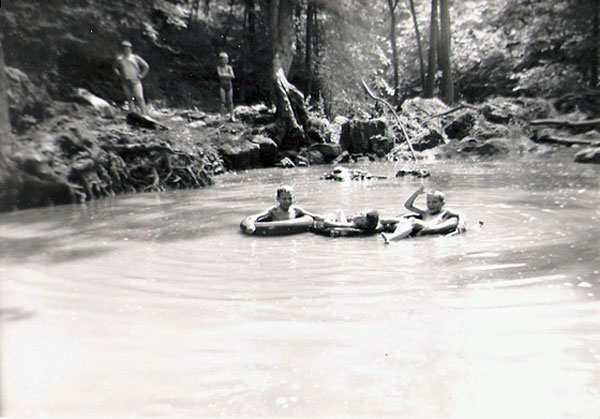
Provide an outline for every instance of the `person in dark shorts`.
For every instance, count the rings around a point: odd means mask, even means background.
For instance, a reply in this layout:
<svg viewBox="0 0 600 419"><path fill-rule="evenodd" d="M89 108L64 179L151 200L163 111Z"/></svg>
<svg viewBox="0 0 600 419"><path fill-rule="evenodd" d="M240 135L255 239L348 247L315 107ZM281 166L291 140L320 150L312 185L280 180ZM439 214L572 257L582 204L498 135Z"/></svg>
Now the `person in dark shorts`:
<svg viewBox="0 0 600 419"><path fill-rule="evenodd" d="M128 40L121 43L123 49L122 54L118 55L114 64L113 69L120 79L122 84L122 87L128 102L130 112L138 112L143 115L147 115L146 104L144 98L143 88L141 80L146 76L149 70L149 66L147 62L139 56L132 52L132 45Z"/></svg>
<svg viewBox="0 0 600 419"><path fill-rule="evenodd" d="M221 52L219 55L219 64L217 67L217 71L219 79L221 104L223 113L229 110L229 118L233 123L235 120L233 104L233 90L232 81L235 77L232 67L229 64L229 59L227 53Z"/></svg>

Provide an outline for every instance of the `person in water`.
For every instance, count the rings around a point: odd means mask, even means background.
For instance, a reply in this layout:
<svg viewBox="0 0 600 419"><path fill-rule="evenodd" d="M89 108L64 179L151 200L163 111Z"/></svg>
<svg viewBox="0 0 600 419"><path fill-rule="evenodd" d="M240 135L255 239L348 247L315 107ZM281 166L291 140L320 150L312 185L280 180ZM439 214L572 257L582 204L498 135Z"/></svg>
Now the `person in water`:
<svg viewBox="0 0 600 419"><path fill-rule="evenodd" d="M362 211L357 213L348 218L345 214L343 210L337 210L333 216L327 217L323 220L323 227L328 228L350 228L368 231L370 230L374 230L378 227L380 219L378 211L373 209Z"/></svg>
<svg viewBox="0 0 600 419"><path fill-rule="evenodd" d="M117 57L113 67L114 71L121 80L123 90L128 102L130 112L136 112L136 108L141 115L146 115L146 104L144 98L143 88L141 80L146 76L149 70L149 66L146 61L142 59L139 55L133 54L132 49L132 44L128 41L122 41L123 53Z"/></svg>
<svg viewBox="0 0 600 419"><path fill-rule="evenodd" d="M219 55L219 64L217 67L217 71L219 79L222 112L225 113L228 109L230 117L229 118L233 123L235 120L233 104L233 90L232 81L235 77L232 67L229 63L228 53L222 52Z"/></svg>
<svg viewBox="0 0 600 419"><path fill-rule="evenodd" d="M459 229L464 229L464 223L463 218L460 214L445 207L445 193L435 190L427 193L426 200L427 209L422 209L413 205L418 196L424 192L424 186L420 185L414 193L409 197L405 203L405 208L415 213L417 217L408 217L400 218L396 224L395 229L392 233L387 234L382 232L381 236L386 244L398 240L414 235L419 236L433 234L444 234Z"/></svg>
<svg viewBox="0 0 600 419"><path fill-rule="evenodd" d="M277 188L276 199L279 204L251 217L247 222L246 229L251 232L255 231L255 227L254 223L260 221L279 221L290 220L307 215L316 220L323 220L323 217L319 215L311 213L294 204L295 197L293 188L289 185L284 184Z"/></svg>

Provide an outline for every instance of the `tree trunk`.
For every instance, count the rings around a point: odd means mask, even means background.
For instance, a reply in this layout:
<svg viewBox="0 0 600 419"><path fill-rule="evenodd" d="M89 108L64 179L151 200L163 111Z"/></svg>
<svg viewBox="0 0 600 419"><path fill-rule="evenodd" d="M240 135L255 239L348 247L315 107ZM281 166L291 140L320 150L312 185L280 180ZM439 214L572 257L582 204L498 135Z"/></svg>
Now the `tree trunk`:
<svg viewBox="0 0 600 419"><path fill-rule="evenodd" d="M255 49L256 21L256 8L254 0L245 0L244 25L244 33L242 49L242 57L240 81L240 101L245 104L247 100L247 86L249 78L248 75L252 66L251 59L252 53Z"/></svg>
<svg viewBox="0 0 600 419"><path fill-rule="evenodd" d="M430 41L428 59L428 71L425 88L424 97L431 98L434 96L435 80L437 69L437 54L439 33L438 28L438 0L432 0L430 27Z"/></svg>
<svg viewBox="0 0 600 419"><path fill-rule="evenodd" d="M420 34L417 17L414 4L414 0L409 0L410 8L413 22L415 29L416 40L417 44L419 61L420 67L420 71L421 87L424 92L425 90L425 75L424 58Z"/></svg>
<svg viewBox="0 0 600 419"><path fill-rule="evenodd" d="M8 101L7 97L8 85L5 72L5 66L3 58L2 42L0 38L0 166L4 162L10 151L11 141L11 132Z"/></svg>
<svg viewBox="0 0 600 419"><path fill-rule="evenodd" d="M589 83L590 87L595 88L598 84L598 69L600 50L599 51L600 37L600 1L596 0L595 3L595 8L593 5L592 28L592 49L590 59L590 65L591 69L590 74L590 79Z"/></svg>
<svg viewBox="0 0 600 419"><path fill-rule="evenodd" d="M308 4L306 14L306 46L305 67L306 79L305 96L310 96L311 94L313 73L313 50L314 28L314 23L316 11L316 6L313 1L309 1Z"/></svg>
<svg viewBox="0 0 600 419"><path fill-rule="evenodd" d="M304 102L304 96L293 84L288 81L286 76L290 69L296 47L295 42L296 37L293 16L292 0L270 0L272 63L271 73L273 89L273 101L276 107L276 124L278 128L278 134L275 140L282 149L293 149L299 147L305 140L305 129L308 117Z"/></svg>
<svg viewBox="0 0 600 419"><path fill-rule="evenodd" d="M442 99L446 104L451 105L454 103L454 95L451 59L451 30L450 25L449 2L451 0L440 0L440 21L441 25L440 56L440 65L442 73L441 86L441 91Z"/></svg>
<svg viewBox="0 0 600 419"><path fill-rule="evenodd" d="M397 102L399 91L399 84L398 61L397 43L396 36L396 17L395 10L398 4L398 0L388 0L388 4L390 15L390 40L392 52L392 62L394 73L394 97Z"/></svg>

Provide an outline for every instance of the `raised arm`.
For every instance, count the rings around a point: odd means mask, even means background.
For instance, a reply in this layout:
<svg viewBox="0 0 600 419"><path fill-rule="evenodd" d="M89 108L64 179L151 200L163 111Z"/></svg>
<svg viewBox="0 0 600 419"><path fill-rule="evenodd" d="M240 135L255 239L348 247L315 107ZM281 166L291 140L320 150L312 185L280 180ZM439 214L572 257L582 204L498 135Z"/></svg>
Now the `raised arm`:
<svg viewBox="0 0 600 419"><path fill-rule="evenodd" d="M136 55L136 61L140 69L140 74L138 75L140 79L141 79L145 78L149 70L149 66L147 62L139 56Z"/></svg>
<svg viewBox="0 0 600 419"><path fill-rule="evenodd" d="M418 196L424 192L424 186L420 185L414 193L409 197L405 203L405 208L422 216L426 213L425 210L419 208L414 206L414 202Z"/></svg>

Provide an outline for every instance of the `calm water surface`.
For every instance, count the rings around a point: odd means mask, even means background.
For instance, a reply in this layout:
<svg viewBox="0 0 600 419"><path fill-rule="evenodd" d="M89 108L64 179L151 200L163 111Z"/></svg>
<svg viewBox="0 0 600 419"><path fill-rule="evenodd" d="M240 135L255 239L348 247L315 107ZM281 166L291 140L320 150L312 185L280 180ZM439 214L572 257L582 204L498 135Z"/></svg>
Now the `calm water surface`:
<svg viewBox="0 0 600 419"><path fill-rule="evenodd" d="M366 166L373 173L391 176L386 180L342 183L318 180L327 168L259 170L219 177L217 185L208 189L121 197L86 204L0 214L1 341L0 346L1 413L6 416L317 416L503 418L600 417L600 166L575 164L569 156L538 157L483 163L424 163L434 174L423 183L446 191L448 206L467 214L470 230L466 235L447 238L421 237L385 246L379 237L331 238L309 234L269 238L244 236L238 232L241 218L275 204L275 187L283 181L294 185L298 204L317 213L344 207L348 212L376 206L384 216L402 214L402 205L421 180L393 177L399 166L388 162Z"/></svg>

